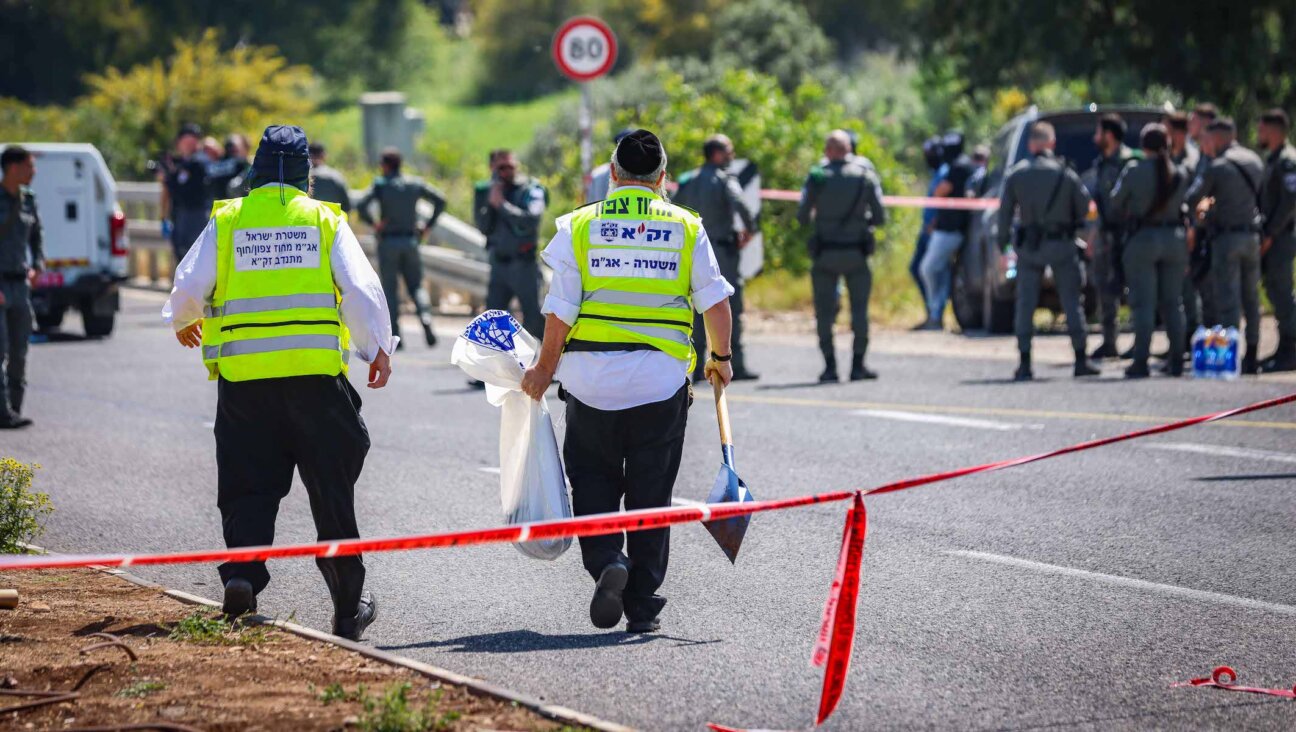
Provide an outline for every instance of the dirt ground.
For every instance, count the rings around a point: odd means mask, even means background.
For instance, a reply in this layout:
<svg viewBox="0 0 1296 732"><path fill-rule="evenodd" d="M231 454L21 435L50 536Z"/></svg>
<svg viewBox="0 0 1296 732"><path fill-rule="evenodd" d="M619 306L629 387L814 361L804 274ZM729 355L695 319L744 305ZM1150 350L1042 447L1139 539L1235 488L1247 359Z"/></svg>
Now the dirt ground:
<svg viewBox="0 0 1296 732"><path fill-rule="evenodd" d="M379 713L395 714L401 705L378 703L389 692L409 683L408 707L421 712L430 701L435 707L428 730L556 730L561 726L509 703L473 696L462 688L439 684L420 675L264 625L225 631L198 643L203 631L221 627L203 621L219 616L209 608L185 605L160 593L93 570L48 572L16 572L0 574L0 587L18 588L22 598L17 610L0 610L0 689L70 691L92 668L104 666L85 681L77 699L18 712L0 712L0 730L114 729L121 724L162 723L209 731L282 730L402 729L379 723ZM105 647L83 654L79 650L106 640L90 635L101 631L116 635L138 655L134 662L118 647ZM0 694L0 710L34 699ZM183 639L171 639L176 624L192 631ZM356 692L362 684L371 709Z"/></svg>

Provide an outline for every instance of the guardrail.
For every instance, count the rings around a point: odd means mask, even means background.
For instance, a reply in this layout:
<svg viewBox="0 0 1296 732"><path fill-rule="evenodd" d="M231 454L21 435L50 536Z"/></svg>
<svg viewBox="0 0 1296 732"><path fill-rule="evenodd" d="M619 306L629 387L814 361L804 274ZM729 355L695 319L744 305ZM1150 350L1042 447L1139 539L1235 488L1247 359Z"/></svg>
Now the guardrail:
<svg viewBox="0 0 1296 732"><path fill-rule="evenodd" d="M484 303L489 275L484 236L468 223L443 213L431 233L431 238L439 245L422 245L419 250L433 303L439 302L444 291L455 292L475 311L481 309ZM117 182L118 201L127 215L131 246L129 277L133 280L145 279L154 286L160 286L169 279L176 265L169 241L162 236L161 225L157 220L160 185L155 182ZM376 240L367 226L357 220L352 225L361 244L372 260L376 260ZM364 193L352 190L353 200ZM421 201L426 213L430 213L429 205Z"/></svg>

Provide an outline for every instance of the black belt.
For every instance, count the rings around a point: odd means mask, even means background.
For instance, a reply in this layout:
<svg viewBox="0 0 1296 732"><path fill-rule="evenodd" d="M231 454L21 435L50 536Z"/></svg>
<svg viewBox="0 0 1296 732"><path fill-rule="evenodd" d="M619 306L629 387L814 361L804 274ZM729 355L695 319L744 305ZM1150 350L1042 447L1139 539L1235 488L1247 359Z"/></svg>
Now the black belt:
<svg viewBox="0 0 1296 732"><path fill-rule="evenodd" d="M0 273L0 280L12 282L20 282L28 279L28 274L25 272L13 273L15 272L7 272L3 273Z"/></svg>

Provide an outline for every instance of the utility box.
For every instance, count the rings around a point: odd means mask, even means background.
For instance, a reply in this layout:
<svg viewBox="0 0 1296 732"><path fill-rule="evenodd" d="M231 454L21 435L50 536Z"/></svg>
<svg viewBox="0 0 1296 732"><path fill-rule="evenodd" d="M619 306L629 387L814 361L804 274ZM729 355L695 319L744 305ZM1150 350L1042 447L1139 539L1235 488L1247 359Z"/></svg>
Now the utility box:
<svg viewBox="0 0 1296 732"><path fill-rule="evenodd" d="M389 147L398 148L406 160L412 160L415 154L417 138L422 135L426 124L421 112L406 106L406 96L400 92L387 91L365 93L360 97L365 153L368 164L373 166L378 164L382 149Z"/></svg>

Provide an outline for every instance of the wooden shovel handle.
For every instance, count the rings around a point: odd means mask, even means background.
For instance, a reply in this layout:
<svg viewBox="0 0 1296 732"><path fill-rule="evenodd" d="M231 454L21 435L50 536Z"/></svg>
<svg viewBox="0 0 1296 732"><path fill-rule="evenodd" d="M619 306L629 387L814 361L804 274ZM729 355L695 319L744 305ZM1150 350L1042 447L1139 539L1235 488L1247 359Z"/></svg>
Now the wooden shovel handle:
<svg viewBox="0 0 1296 732"><path fill-rule="evenodd" d="M722 445L732 445L733 441L726 395L724 386L717 379L712 382L721 441Z"/></svg>

